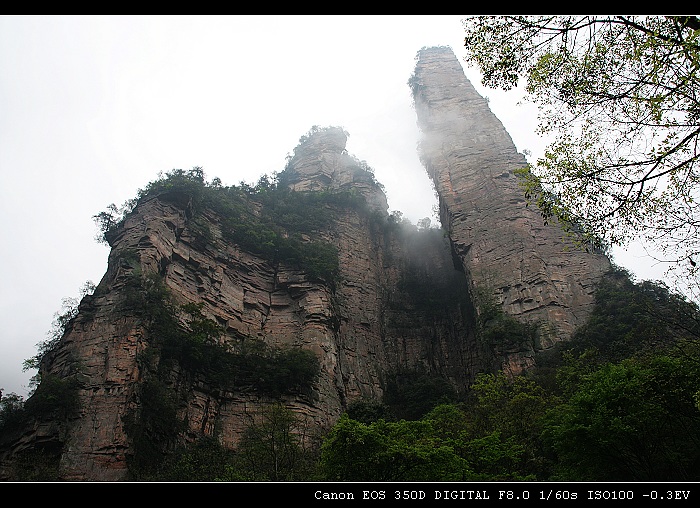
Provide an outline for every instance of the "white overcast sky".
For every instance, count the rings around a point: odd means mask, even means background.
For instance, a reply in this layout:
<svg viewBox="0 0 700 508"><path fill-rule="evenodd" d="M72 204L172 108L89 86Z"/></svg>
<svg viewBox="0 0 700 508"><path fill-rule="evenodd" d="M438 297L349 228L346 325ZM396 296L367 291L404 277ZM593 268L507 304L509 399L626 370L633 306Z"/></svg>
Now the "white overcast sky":
<svg viewBox="0 0 700 508"><path fill-rule="evenodd" d="M0 389L26 397L33 371L22 372L22 362L35 355L65 297L77 297L85 281L99 282L105 271L109 248L94 241L97 229L91 217L111 204L121 205L162 172L202 166L209 181L218 176L224 185L255 183L261 175L280 171L299 140L313 125L343 127L349 132L348 151L374 168L376 177L386 188L390 211L399 210L413 222L431 216L435 200L430 182L416 155L418 129L407 82L413 71L417 51L423 46L450 45L464 66L463 30L460 15L292 16L21 16L1 15L0 26ZM518 105L519 93L483 89L477 69L464 69L468 77L506 127L518 149L540 156L545 143L535 135L536 110ZM633 270L641 278L661 278L648 259L619 254L614 261Z"/></svg>

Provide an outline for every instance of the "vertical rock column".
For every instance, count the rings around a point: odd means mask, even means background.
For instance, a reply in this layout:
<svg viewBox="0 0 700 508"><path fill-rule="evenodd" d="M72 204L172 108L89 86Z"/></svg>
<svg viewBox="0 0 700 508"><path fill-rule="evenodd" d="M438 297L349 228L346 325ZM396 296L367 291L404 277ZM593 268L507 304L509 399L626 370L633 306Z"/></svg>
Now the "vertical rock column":
<svg viewBox="0 0 700 508"><path fill-rule="evenodd" d="M422 137L419 150L421 159L437 190L443 227L449 231L454 253L458 258L474 292L500 304L505 312L524 322L545 322L541 330L546 330L536 348L546 348L558 341L569 338L573 330L585 320L592 307L595 284L611 264L603 254L585 252L567 239L558 223L546 225L536 208L528 207L514 171L527 165L525 157L517 151L512 140L502 124L490 110L487 101L475 91L450 47L425 48L419 52L415 72L410 81Z"/></svg>
<svg viewBox="0 0 700 508"><path fill-rule="evenodd" d="M381 244L373 232L369 209L385 219L388 207L385 194L372 175L361 167L361 162L346 152L347 133L339 127L327 127L314 131L296 148L282 179L294 191L351 192L363 197L367 207L340 206L338 214L333 223L323 234L337 248L340 273L340 280L335 290L335 306L327 311L337 319L336 341L324 356L326 363L325 370L333 372L336 387L343 401L350 401L365 396L381 398L380 373L386 362L381 335L381 290L383 282Z"/></svg>

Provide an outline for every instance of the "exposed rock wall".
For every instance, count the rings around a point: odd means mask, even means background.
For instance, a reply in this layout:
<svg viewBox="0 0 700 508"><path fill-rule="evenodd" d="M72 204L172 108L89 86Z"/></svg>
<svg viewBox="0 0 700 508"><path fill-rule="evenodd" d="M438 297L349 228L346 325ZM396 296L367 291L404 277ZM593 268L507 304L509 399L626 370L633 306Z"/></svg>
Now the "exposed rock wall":
<svg viewBox="0 0 700 508"><path fill-rule="evenodd" d="M420 50L411 84L421 133L420 156L437 190L442 224L449 232L454 252L459 259L475 295L495 299L507 313L522 321L546 323L539 347L546 348L558 341L568 339L575 328L584 322L592 307L595 284L610 267L608 258L600 253L589 253L576 246L564 233L558 224L545 224L536 207L528 207L514 171L526 167L527 161L517 150L506 130L468 80L458 60L450 48L439 47ZM514 355L503 365L516 373L532 364L532 355L521 352Z"/></svg>
<svg viewBox="0 0 700 508"><path fill-rule="evenodd" d="M337 248L340 273L334 284L308 275L301 269L281 262L274 264L226 240L222 234L222 218L209 208L195 212L184 193L165 193L142 200L112 237L108 268L94 295L85 298L58 348L45 359L44 373L64 378L79 370L80 414L57 430L44 429L48 439L64 446L61 462L62 479L112 481L126 479L130 439L123 423L138 404L138 386L144 382L143 359L154 342L136 310L123 304L134 277L157 272L179 304L201 303L203 314L225 328L222 342L258 339L272 346L292 345L315 352L322 369L311 393L283 397L283 401L313 428L327 429L352 402L362 398L381 399L388 379L396 372L416 369L451 380L456 389L464 389L482 364L475 352L470 302L456 299L440 303L438 311L405 291L407 277L421 277L439 292L462 275L454 268L448 244L439 231L418 232L389 220L385 195L373 177L345 152L346 134L337 128L318 132L297 149L281 179L298 192L354 190L366 200L367 206L338 206L336 221L318 234ZM178 417L189 424L188 436L216 435L225 446L234 447L253 416L272 400L255 392L224 392L202 375L189 377L173 372L171 388L181 401ZM14 447L15 451L36 445L40 432L32 428ZM210 232L203 242L201 230Z"/></svg>
<svg viewBox="0 0 700 508"><path fill-rule="evenodd" d="M439 194L442 222L449 235L396 223L390 218L385 194L368 166L346 152L347 133L338 128L312 129L295 150L278 182L297 192L347 193L353 199L319 205L332 208L334 220L311 234L335 247L338 253L339 275L330 281L285 261L272 261L224 235L226 220L214 207L197 208L187 193L165 191L143 198L111 237L107 271L93 295L85 297L56 349L46 355L41 375L78 380L79 413L66 421L38 421L0 451L0 478L7 478L8 459L21 450L61 448L60 476L66 480L116 481L128 479L127 459L133 452L133 438L126 429L130 414L139 410L139 395L154 361L156 339L138 309L127 304L134 280L156 273L179 304L202 304L202 314L225 330L218 340L231 345L254 339L271 346L292 346L313 352L321 364L320 374L311 389L283 396L281 400L313 429L328 429L354 400L381 399L393 377L403 372L421 372L448 380L456 391L465 391L477 373L501 367L514 374L533 365L534 351L565 339L585 318L592 303L593 286L610 264L603 255L582 253L564 241L557 226L545 226L537 212L526 207L512 171L525 165L505 130L467 80L452 51L439 48L421 51L413 83L418 120L424 134L420 154ZM248 424L272 399L254 390L229 389L208 379L205 372L187 373L175 364L168 378L168 390L178 399L177 417L189 426L182 440L215 435L225 447L235 447ZM478 338L477 316L484 291L511 315L523 320L545 320L549 327L541 342L502 352ZM263 206L252 197L246 214L258 215Z"/></svg>

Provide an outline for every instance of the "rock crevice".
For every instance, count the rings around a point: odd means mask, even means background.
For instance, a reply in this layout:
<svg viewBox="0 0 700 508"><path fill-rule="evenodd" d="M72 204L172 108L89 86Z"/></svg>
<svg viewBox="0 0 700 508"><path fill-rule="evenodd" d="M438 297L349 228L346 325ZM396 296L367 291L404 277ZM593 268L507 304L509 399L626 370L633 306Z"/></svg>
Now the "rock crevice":
<svg viewBox="0 0 700 508"><path fill-rule="evenodd" d="M382 187L366 164L346 152L347 133L338 128L314 128L302 138L278 181L295 193L323 192L346 193L353 199L332 206L334 219L301 239L319 238L337 251L338 271L333 281L281 260L273 261L225 235L226 219L212 208L197 209L185 194L163 193L142 199L112 236L108 268L94 295L87 297L56 349L45 357L41 374L67 378L79 369L79 414L48 431L49 423L40 422L0 449L3 465L16 454L49 439L62 446L60 472L64 480L116 481L129 479L127 459L134 445L124 423L139 404L139 392L148 376L145 360L153 354L156 339L136 310L122 304L135 278L157 273L178 304L198 304L203 316L221 326L220 343L234 348L254 340L269 346L298 348L314 353L321 368L311 390L286 393L279 398L316 429L329 429L353 401L382 398L396 373L414 371L445 380L459 393L465 393L477 373L499 369L515 375L533 366L535 351L568 338L592 307L595 283L610 266L604 255L585 253L567 244L556 225L545 226L537 213L527 208L513 172L526 164L505 130L467 80L454 54L446 48L421 49L412 81L419 124L423 134L419 154L438 192L443 232L393 222ZM200 372L186 377L176 365L169 378L179 401L176 414L189 427L181 439L214 436L225 446L235 448L250 419L272 399L249 389L229 389L213 382ZM480 342L478 322L483 294L507 314L525 322L547 323L538 343L494 347ZM250 216L259 217L263 205L250 198Z"/></svg>

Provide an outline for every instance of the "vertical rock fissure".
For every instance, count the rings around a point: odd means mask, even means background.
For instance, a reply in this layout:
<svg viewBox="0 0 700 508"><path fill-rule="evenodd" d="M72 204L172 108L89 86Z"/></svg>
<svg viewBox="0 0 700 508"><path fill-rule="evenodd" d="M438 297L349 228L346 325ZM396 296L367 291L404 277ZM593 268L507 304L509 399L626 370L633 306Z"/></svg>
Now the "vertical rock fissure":
<svg viewBox="0 0 700 508"><path fill-rule="evenodd" d="M450 237L453 252L472 289L494 299L505 312L526 323L551 323L541 343L544 347L569 339L574 329L583 322L592 308L595 283L611 266L604 254L584 252L567 239L562 239L562 229L556 224L545 224L537 211L528 208L514 171L527 165L524 155L518 153L508 133L467 79L453 51L446 46L420 49L412 79L415 108L421 133L420 158L433 182L439 198L441 220ZM521 352L502 359L504 366L512 362ZM516 373L523 369L511 364L508 369Z"/></svg>
<svg viewBox="0 0 700 508"><path fill-rule="evenodd" d="M289 190L324 198L314 202L334 210L333 219L312 231L304 241L324 240L312 247L335 249L338 279L319 277L314 252L308 265L289 262L285 254L271 262L242 239L223 234L227 218L187 198L187 190L148 196L126 218L112 238L108 266L95 300L97 311L91 325L69 328L41 373L65 376L77 359L81 364L80 393L81 415L56 427L67 444L60 461L65 478L104 481L127 479L129 442L121 422L139 402L132 396L144 382L141 366L144 357L156 362L137 317L117 304L127 292L129 278L157 272L178 301L202 305L202 315L225 326L228 345L251 338L265 346L299 347L313 353L321 366L313 383L302 390L281 390L278 400L327 430L353 402L364 398L381 400L394 373L412 371L451 381L463 394L479 372L501 370L515 375L533 366L534 351L567 339L592 308L595 283L611 266L603 254L585 253L564 242L556 224L545 225L537 212L527 208L513 172L526 164L503 127L468 81L450 48L428 48L420 51L412 84L421 139L418 152L437 193L441 223L449 238L435 231L420 232L390 221L386 194L365 165L346 153L347 132L340 128L313 128L300 142L281 175ZM200 376L179 376L173 372L187 427L181 441L225 429L219 436L224 447L235 448L252 417L264 410L271 397L246 385L241 389ZM486 345L479 333L482 292L515 320L546 323L537 344L525 344L527 338ZM237 213L254 217L262 205L247 193Z"/></svg>

